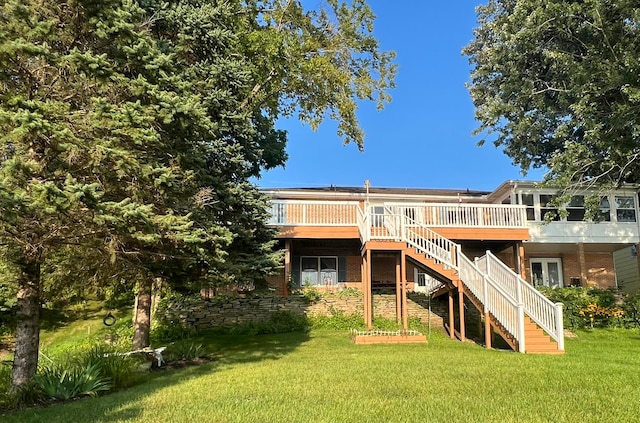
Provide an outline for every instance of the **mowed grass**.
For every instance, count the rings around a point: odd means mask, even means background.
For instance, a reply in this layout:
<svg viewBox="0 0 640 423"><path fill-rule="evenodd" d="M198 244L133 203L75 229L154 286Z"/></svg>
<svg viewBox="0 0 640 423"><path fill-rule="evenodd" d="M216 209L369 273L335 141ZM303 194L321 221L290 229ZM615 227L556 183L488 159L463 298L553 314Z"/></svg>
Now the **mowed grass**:
<svg viewBox="0 0 640 423"><path fill-rule="evenodd" d="M215 361L199 366L155 373L149 381L130 389L105 396L24 411L0 417L5 422L379 422L640 422L640 336L637 331L598 331L579 333L579 338L566 340L567 353L563 356L525 355L511 352L491 350L450 340L440 333L433 333L429 345L353 345L346 333L322 331L249 337L227 336L200 339L216 357Z"/></svg>

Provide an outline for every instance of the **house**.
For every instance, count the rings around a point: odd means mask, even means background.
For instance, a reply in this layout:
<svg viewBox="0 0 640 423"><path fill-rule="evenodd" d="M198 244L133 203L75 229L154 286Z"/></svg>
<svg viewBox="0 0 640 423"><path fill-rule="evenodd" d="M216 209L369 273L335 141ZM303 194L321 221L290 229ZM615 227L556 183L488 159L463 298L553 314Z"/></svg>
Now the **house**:
<svg viewBox="0 0 640 423"><path fill-rule="evenodd" d="M359 188L347 187L273 189L264 191L272 198L272 224L279 228L279 241L285 252L285 266L281 275L271 279L270 284L286 296L288 282L298 286L313 286L331 289L350 287L362 290L365 300L365 321L371 326L371 294L377 291L391 289L397 293L398 318L406 319L406 291L421 291L431 295L447 294L449 298L449 331L451 336L465 337L463 300L467 297L484 316L486 333L498 331L513 348L522 352L540 352L563 351L562 311L560 307L547 301L534 287L539 285L558 287L573 285L617 287L616 266L625 266L625 278L632 278L635 259L636 280L624 282L628 288L637 284L638 261L635 246L639 241L637 186L626 186L600 197L601 222L585 221L585 201L591 193L583 192L572 196L565 216L558 214L549 222L545 222L545 214L556 211L548 204L555 194L554 190L526 181L507 181L491 192L466 190L376 188L367 186ZM531 333L538 329L546 333L547 341L535 340ZM459 330L454 327L455 302L458 306Z"/></svg>

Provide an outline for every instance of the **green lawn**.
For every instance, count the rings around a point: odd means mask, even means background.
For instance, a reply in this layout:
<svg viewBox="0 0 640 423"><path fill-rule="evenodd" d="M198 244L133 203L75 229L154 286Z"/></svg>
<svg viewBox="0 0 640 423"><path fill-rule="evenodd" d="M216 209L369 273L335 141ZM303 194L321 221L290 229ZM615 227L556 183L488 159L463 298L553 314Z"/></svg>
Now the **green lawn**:
<svg viewBox="0 0 640 423"><path fill-rule="evenodd" d="M567 354L560 356L526 355L503 351L487 351L478 346L451 341L438 333L432 334L430 345L353 345L345 333L323 331L250 337L219 336L214 340L203 340L218 359L196 367L155 373L151 380L130 389L105 396L11 414L0 418L3 423L20 422L275 422L600 422L637 422L640 418L640 336L637 331L613 331L597 330L566 341Z"/></svg>

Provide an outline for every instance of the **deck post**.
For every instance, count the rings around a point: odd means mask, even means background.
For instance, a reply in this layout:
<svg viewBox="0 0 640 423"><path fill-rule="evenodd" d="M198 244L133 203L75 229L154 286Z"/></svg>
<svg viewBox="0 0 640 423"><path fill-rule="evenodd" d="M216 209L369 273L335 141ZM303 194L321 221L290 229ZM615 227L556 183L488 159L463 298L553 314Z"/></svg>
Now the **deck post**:
<svg viewBox="0 0 640 423"><path fill-rule="evenodd" d="M490 316L488 312L485 312L484 317L484 322L485 320L484 327L485 341L485 345L487 349L491 349L492 347L492 331L490 321Z"/></svg>
<svg viewBox="0 0 640 423"><path fill-rule="evenodd" d="M450 338L453 339L455 338L454 313L454 306L453 291L449 290L448 294L449 312L449 330Z"/></svg>
<svg viewBox="0 0 640 423"><path fill-rule="evenodd" d="M404 250L401 251L400 269L401 273L402 295L402 307L403 329L408 332L408 314L407 291L406 264L406 254Z"/></svg>
<svg viewBox="0 0 640 423"><path fill-rule="evenodd" d="M464 299L464 288L463 284L459 284L458 290L459 292L459 307L460 329L460 340L464 342L466 340L465 325Z"/></svg>
<svg viewBox="0 0 640 423"><path fill-rule="evenodd" d="M564 351L564 338L563 315L563 303L555 303L556 324L557 342L557 346L559 351Z"/></svg>
<svg viewBox="0 0 640 423"><path fill-rule="evenodd" d="M371 270L371 250L367 249L366 254L366 295L368 299L367 302L367 312L365 322L368 330L372 329L373 302L372 295Z"/></svg>
<svg viewBox="0 0 640 423"><path fill-rule="evenodd" d="M587 286L588 284L587 268L585 254L584 243L579 242L577 246L577 252L580 270L580 282L581 286Z"/></svg>
<svg viewBox="0 0 640 423"><path fill-rule="evenodd" d="M520 275L523 280L527 280L527 269L525 261L525 252L524 247L522 242L518 242L518 246L520 262Z"/></svg>
<svg viewBox="0 0 640 423"><path fill-rule="evenodd" d="M395 276L396 288L395 286L396 308L396 322L399 323L402 321L402 313L403 307L402 300L401 269L401 255L396 256Z"/></svg>
<svg viewBox="0 0 640 423"><path fill-rule="evenodd" d="M285 243L284 271L283 291L283 295L286 299L288 296L288 283L291 277L291 244L292 244L291 240L286 240Z"/></svg>

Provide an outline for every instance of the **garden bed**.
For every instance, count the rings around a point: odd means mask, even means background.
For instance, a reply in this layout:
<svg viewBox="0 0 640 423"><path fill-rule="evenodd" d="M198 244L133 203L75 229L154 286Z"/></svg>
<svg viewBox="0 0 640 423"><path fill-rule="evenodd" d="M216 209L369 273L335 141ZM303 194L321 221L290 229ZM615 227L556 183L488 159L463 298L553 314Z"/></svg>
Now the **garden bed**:
<svg viewBox="0 0 640 423"><path fill-rule="evenodd" d="M413 330L403 331L405 330L391 331L377 330L363 331L351 330L351 340L356 344L391 344L414 343L427 343L427 337L418 331Z"/></svg>

